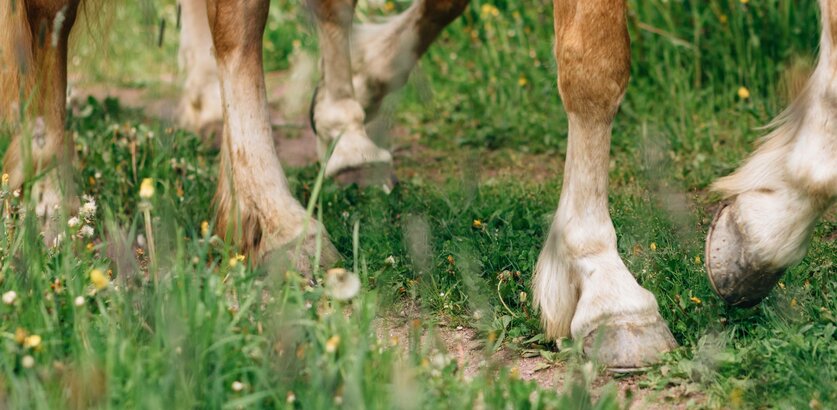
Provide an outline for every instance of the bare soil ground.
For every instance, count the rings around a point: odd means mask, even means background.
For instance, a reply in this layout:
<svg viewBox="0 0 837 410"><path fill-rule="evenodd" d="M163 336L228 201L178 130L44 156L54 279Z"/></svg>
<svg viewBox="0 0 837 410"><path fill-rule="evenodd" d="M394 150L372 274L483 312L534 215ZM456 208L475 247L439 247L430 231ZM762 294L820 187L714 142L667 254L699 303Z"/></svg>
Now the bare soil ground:
<svg viewBox="0 0 837 410"><path fill-rule="evenodd" d="M473 377L487 366L500 366L511 369L524 380L533 380L546 389L563 389L570 372L565 363L551 362L540 356L530 357L505 346L486 355L485 340L475 329L460 326L454 327L441 325L430 331L422 331L421 344L425 347L446 351L454 359L465 378ZM395 158L398 178L404 180L421 179L432 182L442 182L463 173L461 155L455 158L448 153L435 150L423 144L421 136L398 126L390 130L392 150ZM285 73L271 73L266 76L275 142L280 159L284 165L296 167L317 163L316 138L308 124L307 116L299 114L289 119L277 106L284 87ZM553 177L564 165L558 155L530 154L508 149L490 151L467 148L465 154L477 159L480 183L491 183L496 180L526 178L529 182L539 183ZM177 86L174 79L164 80L159 89L133 88L99 84L87 84L75 78L73 98L93 96L99 99L110 97L118 98L122 106L142 110L148 117L176 122L177 102ZM591 387L594 395L600 395L605 386L614 383L621 399L632 396L631 409L661 409L701 407L704 397L681 386L674 386L659 390L642 387L643 373L619 376L603 372L596 375ZM406 312L379 319L377 327L378 337L384 340L400 340L406 350L412 319L419 317L416 310L411 309L412 313ZM220 127L207 127L204 133L212 144L219 144Z"/></svg>

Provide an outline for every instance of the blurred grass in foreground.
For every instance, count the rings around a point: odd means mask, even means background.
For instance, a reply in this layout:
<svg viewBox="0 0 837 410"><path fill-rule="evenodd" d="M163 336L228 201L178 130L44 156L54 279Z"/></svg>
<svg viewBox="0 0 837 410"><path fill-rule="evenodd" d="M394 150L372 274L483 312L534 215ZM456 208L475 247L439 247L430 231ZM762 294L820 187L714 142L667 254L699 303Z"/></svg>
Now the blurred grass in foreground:
<svg viewBox="0 0 837 410"><path fill-rule="evenodd" d="M15 292L12 303L2 305L4 344L1 384L11 407L279 407L331 408L341 401L346 406L422 408L478 407L587 408L593 406L583 375L559 396L518 380L508 368L496 376L487 370L468 383L443 352L421 351L413 340L405 357L374 336L374 317L417 304L423 314L418 328L432 328L436 322L477 326L490 350L501 345L515 349L544 349L528 292L532 269L560 192L560 168L545 183L505 178L481 185L473 180L479 169L492 169L486 153L565 154L566 122L555 87L550 1L474 1L464 17L450 27L422 62L407 88L391 99L396 123L426 146L475 160L417 164L429 170L441 167L445 182L419 177L403 182L393 194L325 184L316 208L349 266L360 274L364 289L352 303L331 302L320 288L307 289L296 275L248 266L233 250L202 233L202 221L210 221L216 155L193 136L120 109L116 101L88 101L75 109L68 128L76 137L81 192L94 196L99 210L91 222L95 236L66 240L58 249L44 249L33 225L20 216L8 220L0 246L2 293ZM830 213L818 227L808 256L759 308L729 310L712 293L704 277L702 239L713 197L704 191L711 180L733 170L761 133L757 130L786 105L789 72L814 60L819 30L815 1L629 1L633 57L631 85L615 125L611 164L611 211L619 236L619 250L642 285L656 294L663 314L682 347L639 382L644 387L660 389L678 386L705 394L704 406L742 408L763 406L827 408L837 401L837 344L835 340L834 217ZM97 43L81 42L71 63L89 79L153 88L176 77L176 42L173 1L118 8L109 32ZM274 1L264 45L268 69L284 69L293 47L317 49L308 18L296 2ZM162 281L154 286L144 274L148 256L136 252L144 230L137 193L143 178L153 178L157 190L152 202ZM310 201L317 168L288 170L299 199ZM372 3L361 4L360 19L373 19L407 7L408 2ZM109 287L95 291L89 275L93 268L112 275ZM566 345L568 353L557 358L584 374L576 349ZM161 49L154 44L161 17L170 29ZM616 395L610 389L596 405L615 408ZM10 204L27 202L6 192Z"/></svg>

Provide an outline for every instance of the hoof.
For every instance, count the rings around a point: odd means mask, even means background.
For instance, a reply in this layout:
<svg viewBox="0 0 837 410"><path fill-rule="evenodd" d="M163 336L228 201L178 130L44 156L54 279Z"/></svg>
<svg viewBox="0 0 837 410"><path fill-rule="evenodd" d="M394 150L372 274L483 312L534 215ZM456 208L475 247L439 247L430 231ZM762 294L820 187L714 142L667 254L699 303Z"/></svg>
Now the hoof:
<svg viewBox="0 0 837 410"><path fill-rule="evenodd" d="M766 267L759 263L752 260L746 252L745 238L734 218L733 206L725 204L717 212L708 232L705 251L706 269L709 280L716 293L728 304L739 307L753 307L766 297L784 273L786 268Z"/></svg>
<svg viewBox="0 0 837 410"><path fill-rule="evenodd" d="M393 166L391 162L375 162L365 164L361 166L346 168L333 175L334 180L339 184L345 186L356 184L360 187L364 188L373 186L382 188L385 192L390 193L398 183L397 177L395 175Z"/></svg>
<svg viewBox="0 0 837 410"><path fill-rule="evenodd" d="M265 252L260 259L261 264L266 263L274 269L282 271L289 269L294 269L308 279L313 280L313 273L317 267L324 269L333 268L343 257L329 239L327 235L323 235L319 241L314 233L301 238L293 240L284 245Z"/></svg>
<svg viewBox="0 0 837 410"><path fill-rule="evenodd" d="M593 331L584 338L584 354L607 366L609 371L619 373L642 371L659 361L660 355L676 348L677 344L662 318L658 316L653 321L641 324L623 323L601 326L597 331Z"/></svg>

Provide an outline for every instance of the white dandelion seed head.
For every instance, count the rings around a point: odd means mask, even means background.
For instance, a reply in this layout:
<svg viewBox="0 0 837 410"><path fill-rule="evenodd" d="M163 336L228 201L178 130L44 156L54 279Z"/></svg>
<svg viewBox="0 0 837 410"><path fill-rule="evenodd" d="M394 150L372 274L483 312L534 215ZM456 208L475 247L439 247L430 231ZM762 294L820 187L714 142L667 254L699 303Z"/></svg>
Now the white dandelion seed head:
<svg viewBox="0 0 837 410"><path fill-rule="evenodd" d="M3 303L9 305L13 304L16 300L17 296L16 292L12 290L5 292L2 296Z"/></svg>
<svg viewBox="0 0 837 410"><path fill-rule="evenodd" d="M34 367L35 363L35 359L31 355L27 355L23 357L21 361L21 365L25 368L30 368Z"/></svg>
<svg viewBox="0 0 837 410"><path fill-rule="evenodd" d="M80 307L84 305L85 304L85 300L84 296L77 296L74 300L74 304L76 307Z"/></svg>
<svg viewBox="0 0 837 410"><path fill-rule="evenodd" d="M327 270L325 280L326 290L329 296L337 300L348 300L354 298L360 290L361 284L358 275L354 273L341 268L336 268Z"/></svg>
<svg viewBox="0 0 837 410"><path fill-rule="evenodd" d="M81 220L77 217L74 216L69 219L67 223L70 228L74 228L78 227L81 223Z"/></svg>
<svg viewBox="0 0 837 410"><path fill-rule="evenodd" d="M242 382L238 381L234 381L231 386L232 390L236 392L239 392L243 390L245 386L244 385Z"/></svg>

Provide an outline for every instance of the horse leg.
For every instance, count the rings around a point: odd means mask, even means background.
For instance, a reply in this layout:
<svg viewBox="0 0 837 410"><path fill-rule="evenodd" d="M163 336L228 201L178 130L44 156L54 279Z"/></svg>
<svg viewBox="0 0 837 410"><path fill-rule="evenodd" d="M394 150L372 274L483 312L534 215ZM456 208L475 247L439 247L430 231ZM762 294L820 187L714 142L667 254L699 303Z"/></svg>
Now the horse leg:
<svg viewBox="0 0 837 410"><path fill-rule="evenodd" d="M262 64L262 36L268 13L269 0L208 0L208 16L215 50L223 100L224 127L219 180L215 200L217 208L217 228L220 235L231 237L255 260L262 260L269 254L285 258L302 272L311 271L313 259L318 253L318 237L322 246L320 264L327 265L335 261L338 256L319 222L308 216L306 211L292 195L275 150L271 131ZM301 253L296 252L299 241Z"/></svg>
<svg viewBox="0 0 837 410"><path fill-rule="evenodd" d="M558 86L569 120L569 138L563 185L559 204L548 238L537 263L533 287L534 300L540 311L547 336L553 338L570 337L583 340L585 352L614 369L628 369L640 367L655 361L658 355L673 348L676 344L661 316L654 295L640 286L621 260L616 247L616 235L608 210L608 170L612 122L628 84L630 64L630 48L623 0L555 0L556 59L558 63Z"/></svg>
<svg viewBox="0 0 837 410"><path fill-rule="evenodd" d="M71 209L75 202L71 184L71 172L61 171L72 166L73 150L72 141L65 137L68 38L75 19L80 0L30 0L4 3L0 8L0 50L4 63L0 69L0 100L3 104L0 120L11 128L13 139L4 157L3 166L11 190L18 190L31 182L31 195L36 201L35 212L41 222L46 242L50 245L63 229L55 220L63 205Z"/></svg>
<svg viewBox="0 0 837 410"><path fill-rule="evenodd" d="M802 93L778 119L774 120L775 128L736 172L715 182L713 188L723 194L728 201L717 213L708 233L706 245L706 262L707 272L714 289L727 303L738 306L752 306L760 302L770 291L788 268L798 263L805 256L816 221L833 202L837 191L837 132L834 128L837 118L837 54L834 46L837 39L837 0L821 0L822 30L819 62Z"/></svg>

